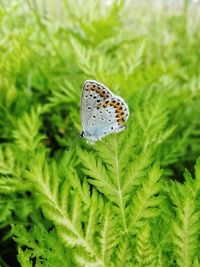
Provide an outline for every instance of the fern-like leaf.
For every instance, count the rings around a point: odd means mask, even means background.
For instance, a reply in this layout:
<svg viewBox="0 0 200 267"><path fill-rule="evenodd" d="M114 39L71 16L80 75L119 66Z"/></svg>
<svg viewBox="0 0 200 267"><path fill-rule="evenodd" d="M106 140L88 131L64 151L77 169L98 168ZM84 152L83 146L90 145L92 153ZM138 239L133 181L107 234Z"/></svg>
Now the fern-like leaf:
<svg viewBox="0 0 200 267"><path fill-rule="evenodd" d="M133 204L130 211L129 224L129 230L131 231L135 231L143 222L143 220L148 218L157 216L159 213L158 207L161 201L160 197L158 196L159 190L159 180L162 172L158 166L159 165L154 165L149 172L147 180L142 184L141 188L137 190L136 196L134 196L132 200Z"/></svg>

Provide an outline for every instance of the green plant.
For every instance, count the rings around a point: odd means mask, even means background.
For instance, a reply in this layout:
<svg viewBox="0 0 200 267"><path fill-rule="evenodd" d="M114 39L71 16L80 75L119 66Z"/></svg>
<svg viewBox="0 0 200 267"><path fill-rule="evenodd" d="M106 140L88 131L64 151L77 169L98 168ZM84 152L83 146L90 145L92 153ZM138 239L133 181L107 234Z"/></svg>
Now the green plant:
<svg viewBox="0 0 200 267"><path fill-rule="evenodd" d="M88 267L127 266L185 266L200 266L199 241L200 200L199 195L200 183L199 134L200 100L199 42L200 38L198 4L194 6L186 2L178 11L155 6L154 2L139 4L113 0L107 4L102 1L76 1L66 0L60 1L59 17L53 7L54 2L49 2L45 11L38 1L17 1L0 1L0 4L0 135L0 265L4 267L13 266L29 267L34 266L84 266ZM126 100L131 111L126 130L118 134L111 135L93 145L78 137L81 130L80 111L80 99L81 87L85 79L95 79L101 81Z"/></svg>

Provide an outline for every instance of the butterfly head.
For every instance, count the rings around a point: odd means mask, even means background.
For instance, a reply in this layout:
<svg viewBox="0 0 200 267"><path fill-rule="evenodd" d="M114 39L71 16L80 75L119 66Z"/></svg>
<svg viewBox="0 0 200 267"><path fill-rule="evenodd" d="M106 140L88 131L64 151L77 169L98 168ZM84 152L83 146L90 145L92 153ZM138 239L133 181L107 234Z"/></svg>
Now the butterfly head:
<svg viewBox="0 0 200 267"><path fill-rule="evenodd" d="M100 139L97 137L96 136L84 131L83 130L80 134L80 137L85 138L87 139L89 143L94 143L98 140Z"/></svg>
<svg viewBox="0 0 200 267"><path fill-rule="evenodd" d="M83 130L80 134L80 138L81 136L82 138L85 137L85 134Z"/></svg>

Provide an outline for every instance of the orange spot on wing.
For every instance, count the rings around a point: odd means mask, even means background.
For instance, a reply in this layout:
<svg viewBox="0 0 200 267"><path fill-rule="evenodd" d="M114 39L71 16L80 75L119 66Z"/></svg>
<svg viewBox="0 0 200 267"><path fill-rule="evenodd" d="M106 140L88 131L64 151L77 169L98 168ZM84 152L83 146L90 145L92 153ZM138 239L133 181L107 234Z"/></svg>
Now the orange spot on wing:
<svg viewBox="0 0 200 267"><path fill-rule="evenodd" d="M99 86L98 86L95 91L98 93L100 93L101 89Z"/></svg>
<svg viewBox="0 0 200 267"><path fill-rule="evenodd" d="M107 95L107 93L105 89L104 89L100 91L100 95L103 97L106 97Z"/></svg>
<svg viewBox="0 0 200 267"><path fill-rule="evenodd" d="M107 100L103 103L103 107L107 107L109 104L109 100Z"/></svg>
<svg viewBox="0 0 200 267"><path fill-rule="evenodd" d="M97 86L94 82L91 86L91 90L93 90L93 91L97 89Z"/></svg>

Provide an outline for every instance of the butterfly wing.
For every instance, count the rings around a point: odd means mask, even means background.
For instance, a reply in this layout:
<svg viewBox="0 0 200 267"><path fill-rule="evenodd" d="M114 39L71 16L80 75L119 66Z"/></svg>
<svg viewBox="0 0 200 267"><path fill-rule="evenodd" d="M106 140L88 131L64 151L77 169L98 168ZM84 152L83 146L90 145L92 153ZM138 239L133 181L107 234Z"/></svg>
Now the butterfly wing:
<svg viewBox="0 0 200 267"><path fill-rule="evenodd" d="M90 119L94 109L99 105L105 100L105 97L111 97L112 95L112 93L102 84L96 81L90 80L86 80L83 86L81 98L81 118L83 131L85 132L87 131L87 127L89 120Z"/></svg>
<svg viewBox="0 0 200 267"><path fill-rule="evenodd" d="M107 87L96 81L88 80L84 83L83 88L81 102L81 116L84 135L86 138L92 141L96 141L109 134L121 131L125 128L123 125L128 118L129 113L127 104L125 102L122 98L114 95L112 93Z"/></svg>
<svg viewBox="0 0 200 267"><path fill-rule="evenodd" d="M103 103L102 102L100 107L93 109L91 116L88 121L87 129L90 134L92 135L92 139L97 140L98 140L105 136L109 134L114 133L121 131L125 129L125 127L123 124L127 121L129 114L128 107L126 103L125 103L123 99L117 96L113 96L109 98L107 98Z"/></svg>

